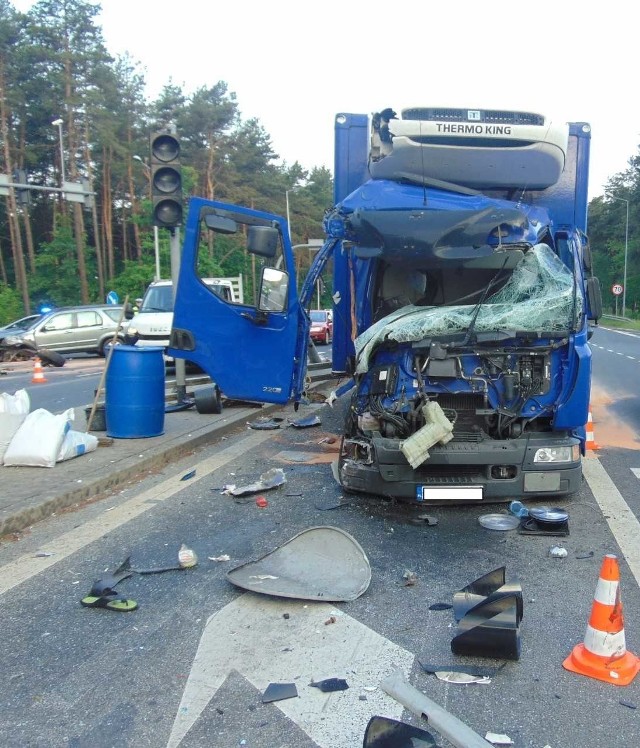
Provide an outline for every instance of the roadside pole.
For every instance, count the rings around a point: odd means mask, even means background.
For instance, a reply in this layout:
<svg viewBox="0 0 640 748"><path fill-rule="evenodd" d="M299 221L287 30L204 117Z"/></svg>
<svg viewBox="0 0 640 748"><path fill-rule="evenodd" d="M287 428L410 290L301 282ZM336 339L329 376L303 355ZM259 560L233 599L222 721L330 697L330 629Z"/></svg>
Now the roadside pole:
<svg viewBox="0 0 640 748"><path fill-rule="evenodd" d="M174 306L175 306L179 274L181 253L180 248L180 227L175 227L170 229L170 246L171 272ZM179 358L175 358L175 369L176 383L175 388L177 403L183 402L186 398L186 364L185 359Z"/></svg>

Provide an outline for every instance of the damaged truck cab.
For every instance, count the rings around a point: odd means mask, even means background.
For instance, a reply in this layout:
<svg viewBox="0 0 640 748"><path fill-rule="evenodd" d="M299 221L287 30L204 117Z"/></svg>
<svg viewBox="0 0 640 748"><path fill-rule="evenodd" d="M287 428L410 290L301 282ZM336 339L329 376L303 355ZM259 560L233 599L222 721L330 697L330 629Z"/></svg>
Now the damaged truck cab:
<svg viewBox="0 0 640 748"><path fill-rule="evenodd" d="M522 496L562 496L579 490L591 379L590 325L601 313L600 285L593 276L586 230L590 129L586 122L556 125L540 115L524 112L415 108L396 113L389 109L372 116L341 114L336 117L335 206L324 216L326 239L298 295L288 231L281 218L201 200L192 200L177 297L171 352L198 362L230 397L277 402L301 398L305 370L309 304L316 281L329 257L333 259L333 371L352 377L338 471L344 489L430 504L505 501ZM209 211L209 227L247 219L244 236L258 229L276 248L263 269L263 290L273 272L278 274L283 301L269 310L262 290L254 309L233 310L222 300L210 300L234 321L233 352L224 341L210 340L204 326L195 327L190 301L197 278L197 245L204 243L200 226ZM247 372L260 372L250 388L234 379L242 351L258 353L252 341L259 332L273 341L261 349L269 359L246 358ZM275 397L272 368L282 380Z"/></svg>

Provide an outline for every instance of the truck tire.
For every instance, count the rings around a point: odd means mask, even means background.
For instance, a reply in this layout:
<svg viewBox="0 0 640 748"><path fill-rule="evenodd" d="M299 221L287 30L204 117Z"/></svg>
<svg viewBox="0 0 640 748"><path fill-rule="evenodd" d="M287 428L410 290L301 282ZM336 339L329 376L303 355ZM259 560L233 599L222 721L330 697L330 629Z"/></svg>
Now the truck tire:
<svg viewBox="0 0 640 748"><path fill-rule="evenodd" d="M66 360L60 353L47 349L39 349L37 354L40 359L45 366L47 365L56 367L60 367L64 366Z"/></svg>

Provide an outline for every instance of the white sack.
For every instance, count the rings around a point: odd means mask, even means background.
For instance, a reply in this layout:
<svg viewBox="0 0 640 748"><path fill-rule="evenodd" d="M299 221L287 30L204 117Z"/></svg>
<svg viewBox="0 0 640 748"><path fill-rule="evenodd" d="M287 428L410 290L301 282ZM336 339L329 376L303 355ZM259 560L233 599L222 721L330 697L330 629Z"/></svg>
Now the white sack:
<svg viewBox="0 0 640 748"><path fill-rule="evenodd" d="M37 409L27 415L24 421L12 439L4 455L4 466L28 466L51 467L55 465L63 439L70 429L71 421L74 417L74 410L70 409L61 414L55 415L44 409Z"/></svg>
<svg viewBox="0 0 640 748"><path fill-rule="evenodd" d="M0 464L2 464L5 453L13 437L26 418L26 414L22 414L5 412L0 412Z"/></svg>
<svg viewBox="0 0 640 748"><path fill-rule="evenodd" d="M19 414L25 415L29 413L30 409L30 398L28 393L25 389L17 390L13 396L8 393L0 393L0 413Z"/></svg>
<svg viewBox="0 0 640 748"><path fill-rule="evenodd" d="M98 445L98 438L92 434L76 431L70 429L66 434L61 445L57 460L59 462L73 458L95 450Z"/></svg>

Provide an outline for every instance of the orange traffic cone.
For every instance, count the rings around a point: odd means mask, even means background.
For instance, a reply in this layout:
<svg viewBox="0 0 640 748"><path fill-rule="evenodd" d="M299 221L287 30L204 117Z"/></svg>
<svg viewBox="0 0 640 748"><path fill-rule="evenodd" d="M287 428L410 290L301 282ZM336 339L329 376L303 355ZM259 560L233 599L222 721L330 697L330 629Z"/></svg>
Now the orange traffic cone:
<svg viewBox="0 0 640 748"><path fill-rule="evenodd" d="M608 554L604 557L594 597L593 605L583 644L576 645L571 653L563 662L563 667L573 672L610 683L622 686L630 684L640 669L640 658L626 650L623 613L619 584L619 570L616 555Z"/></svg>
<svg viewBox="0 0 640 748"><path fill-rule="evenodd" d="M592 416L591 408L589 405L588 416L588 420L586 426L586 450L595 450L599 449L599 445L595 442L593 421Z"/></svg>
<svg viewBox="0 0 640 748"><path fill-rule="evenodd" d="M34 368L33 372L32 383L44 383L47 381L43 374L43 370L41 361L39 357L35 357L34 362Z"/></svg>

